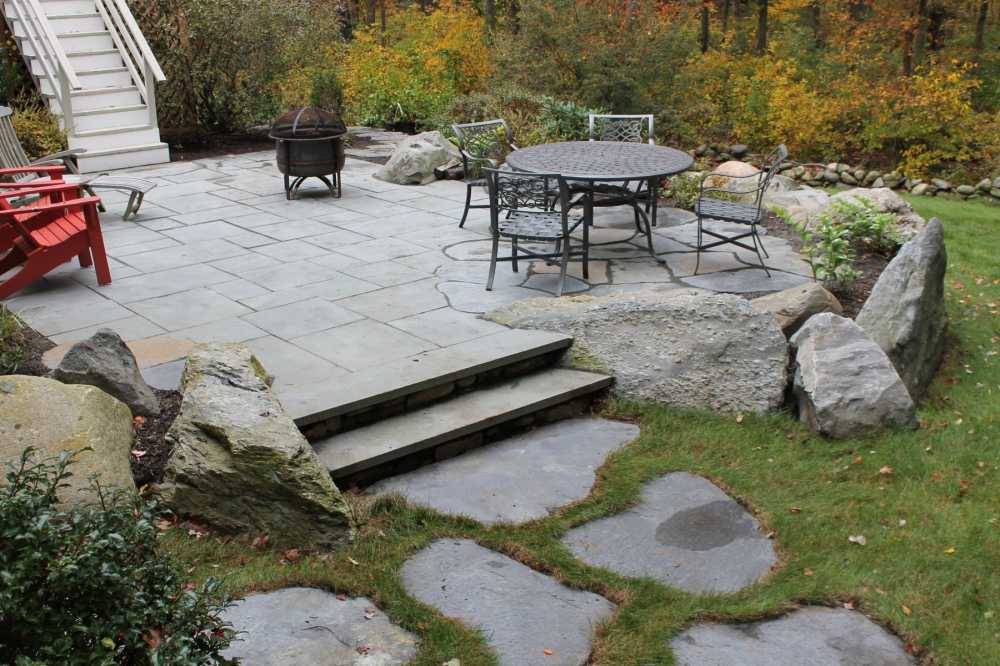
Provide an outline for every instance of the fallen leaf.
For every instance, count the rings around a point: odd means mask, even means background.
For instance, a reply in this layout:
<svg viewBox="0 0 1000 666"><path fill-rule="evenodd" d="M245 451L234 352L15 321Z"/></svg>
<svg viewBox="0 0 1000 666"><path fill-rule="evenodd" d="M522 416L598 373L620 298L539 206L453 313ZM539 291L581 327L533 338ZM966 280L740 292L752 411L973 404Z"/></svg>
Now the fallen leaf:
<svg viewBox="0 0 1000 666"><path fill-rule="evenodd" d="M138 428L145 424L146 418L143 416L136 416L133 418L134 426Z"/></svg>
<svg viewBox="0 0 1000 666"><path fill-rule="evenodd" d="M955 554L956 550L954 547L950 547L944 550L944 554L948 555L952 555Z"/></svg>
<svg viewBox="0 0 1000 666"><path fill-rule="evenodd" d="M131 450L130 454L136 458L136 459L140 459L144 456L145 456L147 452L146 451L138 450Z"/></svg>
<svg viewBox="0 0 1000 666"><path fill-rule="evenodd" d="M851 600L844 603L843 607L849 610L853 610L856 609L857 605L855 601Z"/></svg>
<svg viewBox="0 0 1000 666"><path fill-rule="evenodd" d="M735 419L737 423L742 423L744 419L744 415L741 413L737 414L737 415Z"/></svg>
<svg viewBox="0 0 1000 666"><path fill-rule="evenodd" d="M364 610L364 615L365 619L372 619L376 616L377 612L376 608L369 607Z"/></svg>
<svg viewBox="0 0 1000 666"><path fill-rule="evenodd" d="M252 547L262 549L266 547L268 543L269 539L269 534L263 534L254 538L252 542Z"/></svg>
<svg viewBox="0 0 1000 666"><path fill-rule="evenodd" d="M814 571L809 568L805 568L807 569L804 569L803 575L807 577L810 577L814 575Z"/></svg>
<svg viewBox="0 0 1000 666"><path fill-rule="evenodd" d="M801 513L802 509L800 507L794 506L789 508L789 512L793 514Z"/></svg>
<svg viewBox="0 0 1000 666"><path fill-rule="evenodd" d="M902 604L901 608L904 615L909 616L910 616L912 611L911 610L908 606Z"/></svg>
<svg viewBox="0 0 1000 666"><path fill-rule="evenodd" d="M863 460L862 456L858 455L852 460L852 464L855 465L862 464Z"/></svg>
<svg viewBox="0 0 1000 666"><path fill-rule="evenodd" d="M370 652L371 648L370 646L365 646L364 645L357 647L356 650L359 654L364 655L368 654Z"/></svg>
<svg viewBox="0 0 1000 666"><path fill-rule="evenodd" d="M336 597L339 601L345 601L349 599L348 595L341 593L342 594L337 594Z"/></svg>
<svg viewBox="0 0 1000 666"><path fill-rule="evenodd" d="M301 557L300 551L296 548L292 548L282 553L282 559L290 563L294 563L298 561Z"/></svg>
<svg viewBox="0 0 1000 666"><path fill-rule="evenodd" d="M544 649L543 650L543 654L547 655L545 656L550 656L554 654L554 650L550 648L546 648Z"/></svg>
<svg viewBox="0 0 1000 666"><path fill-rule="evenodd" d="M155 524L158 530L165 531L171 528L172 524L169 520L163 519L158 519Z"/></svg>
<svg viewBox="0 0 1000 666"><path fill-rule="evenodd" d="M879 469L879 475L890 475L894 473L894 468L888 465L885 465Z"/></svg>
<svg viewBox="0 0 1000 666"><path fill-rule="evenodd" d="M848 541L862 546L866 545L867 541L866 537L863 535L852 535L848 537Z"/></svg>
<svg viewBox="0 0 1000 666"><path fill-rule="evenodd" d="M360 563L352 558L350 557L347 558L350 563L355 566L360 566Z"/></svg>
<svg viewBox="0 0 1000 666"><path fill-rule="evenodd" d="M142 637L143 640L151 650L157 650L162 642L162 630L154 628L145 633Z"/></svg>
<svg viewBox="0 0 1000 666"><path fill-rule="evenodd" d="M187 532L188 536L192 536L197 539L200 539L207 536L207 532L200 530L196 528L189 528Z"/></svg>
<svg viewBox="0 0 1000 666"><path fill-rule="evenodd" d="M907 524L907 520L903 519L900 519L898 523L899 527L905 527Z"/></svg>

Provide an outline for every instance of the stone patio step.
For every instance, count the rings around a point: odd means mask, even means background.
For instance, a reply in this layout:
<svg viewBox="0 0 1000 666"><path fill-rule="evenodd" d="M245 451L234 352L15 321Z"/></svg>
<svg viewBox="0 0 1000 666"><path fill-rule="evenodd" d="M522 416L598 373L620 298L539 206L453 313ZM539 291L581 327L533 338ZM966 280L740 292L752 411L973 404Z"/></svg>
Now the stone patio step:
<svg viewBox="0 0 1000 666"><path fill-rule="evenodd" d="M280 401L309 439L316 439L415 409L467 390L524 374L554 363L572 345L572 337L557 333L522 330L505 330L460 344L424 353L353 374L347 382L341 375L321 382L301 385L282 392Z"/></svg>
<svg viewBox="0 0 1000 666"><path fill-rule="evenodd" d="M610 376L568 369L550 369L511 380L415 411L381 421L365 427L334 435L314 443L315 450L335 480L365 484L401 472L398 462L411 467L445 458L503 436L507 429L500 427L506 425L526 427L539 420L556 420L565 414L546 417L545 412L551 408L574 403L581 399L589 400L594 394L608 387L613 381ZM431 454L421 461L421 454Z"/></svg>

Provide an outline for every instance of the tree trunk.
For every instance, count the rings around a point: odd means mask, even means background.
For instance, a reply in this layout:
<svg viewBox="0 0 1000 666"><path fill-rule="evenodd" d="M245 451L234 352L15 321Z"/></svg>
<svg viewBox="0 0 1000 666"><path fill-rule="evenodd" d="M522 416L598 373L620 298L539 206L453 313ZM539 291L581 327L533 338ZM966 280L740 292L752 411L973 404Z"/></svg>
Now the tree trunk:
<svg viewBox="0 0 1000 666"><path fill-rule="evenodd" d="M928 30L928 0L918 0L917 7L917 22L913 50L913 66L918 67L923 63L927 40Z"/></svg>
<svg viewBox="0 0 1000 666"><path fill-rule="evenodd" d="M912 27L907 27L903 34L902 53L902 63L903 75L908 77L913 75L913 43L914 35Z"/></svg>
<svg viewBox="0 0 1000 666"><path fill-rule="evenodd" d="M731 5L731 0L723 0L721 15L721 31L724 35L728 31Z"/></svg>
<svg viewBox="0 0 1000 666"><path fill-rule="evenodd" d="M989 4L989 0L981 0L978 13L975 32L974 48L977 53L981 53L984 47L985 29L988 17Z"/></svg>
<svg viewBox="0 0 1000 666"><path fill-rule="evenodd" d="M814 45L817 48L822 48L824 45L822 30L822 8L820 0L813 0L807 9L809 26L813 35Z"/></svg>
<svg viewBox="0 0 1000 666"><path fill-rule="evenodd" d="M706 53L709 48L710 34L709 27L710 9L709 4L710 0L703 0L702 5L701 18L700 44L702 53Z"/></svg>
<svg viewBox="0 0 1000 666"><path fill-rule="evenodd" d="M366 21L368 25L372 25L375 23L376 11L376 6L377 0L367 0L366 9Z"/></svg>
<svg viewBox="0 0 1000 666"><path fill-rule="evenodd" d="M755 51L759 55L765 55L767 48L768 12L768 0L759 0L758 26L757 30Z"/></svg>
<svg viewBox="0 0 1000 666"><path fill-rule="evenodd" d="M743 12L743 4L745 0L734 0L734 26L736 33L735 45L737 52L745 52L747 43L746 36L746 32L742 24Z"/></svg>
<svg viewBox="0 0 1000 666"><path fill-rule="evenodd" d="M487 39L491 41L496 28L495 0L484 0L483 9L487 33Z"/></svg>
<svg viewBox="0 0 1000 666"><path fill-rule="evenodd" d="M387 24L385 0L379 0L379 9L380 31L380 42L383 47L387 45Z"/></svg>

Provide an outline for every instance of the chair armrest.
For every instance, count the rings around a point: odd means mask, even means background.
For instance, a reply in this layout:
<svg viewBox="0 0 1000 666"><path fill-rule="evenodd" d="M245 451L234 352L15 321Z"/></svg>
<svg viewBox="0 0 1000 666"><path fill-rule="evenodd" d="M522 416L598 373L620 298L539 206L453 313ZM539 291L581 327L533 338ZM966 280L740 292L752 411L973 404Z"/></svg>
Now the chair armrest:
<svg viewBox="0 0 1000 666"><path fill-rule="evenodd" d="M68 158L76 157L87 152L87 150L83 148L76 148L57 152L37 159L30 162L31 166L55 162L61 162L68 165Z"/></svg>
<svg viewBox="0 0 1000 666"><path fill-rule="evenodd" d="M515 144L516 143L510 142L509 145L511 149L512 152L518 150L520 150L520 147Z"/></svg>
<svg viewBox="0 0 1000 666"><path fill-rule="evenodd" d="M96 205L100 203L99 197L84 197L75 199L48 204L43 205L33 206L28 210L16 208L0 210L0 220L6 217L13 217L17 215L22 215L27 212L34 214L45 212L62 210L72 207L82 207L88 205Z"/></svg>
<svg viewBox="0 0 1000 666"><path fill-rule="evenodd" d="M61 192L72 192L78 195L81 189L79 184L73 183L66 183L61 181L43 186L38 186L26 188L11 188L6 191L0 191L0 198L12 199L23 198L27 196L38 195L43 195Z"/></svg>

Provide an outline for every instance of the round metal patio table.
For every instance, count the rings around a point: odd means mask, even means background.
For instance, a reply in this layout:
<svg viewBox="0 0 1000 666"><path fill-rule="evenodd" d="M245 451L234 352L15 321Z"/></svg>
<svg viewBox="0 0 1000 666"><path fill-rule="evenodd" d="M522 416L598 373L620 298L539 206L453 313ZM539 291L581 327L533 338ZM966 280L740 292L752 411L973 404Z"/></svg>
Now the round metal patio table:
<svg viewBox="0 0 1000 666"><path fill-rule="evenodd" d="M584 183L584 207L586 224L592 224L595 186L602 183L625 183L639 181L646 183L649 194L649 214L637 205L637 199L621 201L634 206L637 216L642 215L650 255L660 263L665 262L656 255L653 245L651 227L656 225L658 190L662 179L687 170L693 163L693 158L685 152L672 148L644 143L593 141L571 141L538 145L513 151L506 157L506 164L514 170L539 173L557 173L569 180Z"/></svg>

